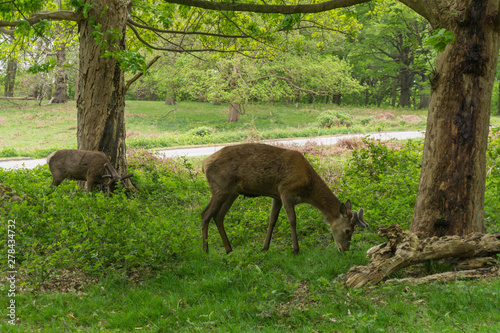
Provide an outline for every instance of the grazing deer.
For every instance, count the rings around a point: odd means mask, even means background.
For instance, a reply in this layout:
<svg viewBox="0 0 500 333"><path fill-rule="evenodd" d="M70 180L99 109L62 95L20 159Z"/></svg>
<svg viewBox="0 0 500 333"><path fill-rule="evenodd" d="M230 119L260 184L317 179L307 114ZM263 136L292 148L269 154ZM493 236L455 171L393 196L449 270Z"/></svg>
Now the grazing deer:
<svg viewBox="0 0 500 333"><path fill-rule="evenodd" d="M294 254L300 252L296 232L296 216L294 206L300 203L307 203L320 210L329 224L333 237L340 252L348 250L355 225L365 228L369 225L363 220L363 208L358 211L351 211L351 204L349 200L344 204L340 202L300 152L263 144L251 143L225 147L208 157L203 163L203 169L209 184L212 195L210 201L202 213L202 233L203 249L208 253L208 227L210 220L214 220L228 254L232 249L223 225L224 218L235 200L240 195L251 197L260 196L267 196L273 199L268 229L263 249L268 250L274 228L282 206L284 206L291 229Z"/></svg>
<svg viewBox="0 0 500 333"><path fill-rule="evenodd" d="M119 176L117 172L113 167L111 163L104 153L98 151L94 151L71 149L60 150L53 153L47 157L47 163L51 172L53 180L51 185L57 186L65 179L87 181L87 191L91 192L95 184L108 184L108 191L112 192L116 183L120 180L123 180L134 176L133 173L121 176Z"/></svg>

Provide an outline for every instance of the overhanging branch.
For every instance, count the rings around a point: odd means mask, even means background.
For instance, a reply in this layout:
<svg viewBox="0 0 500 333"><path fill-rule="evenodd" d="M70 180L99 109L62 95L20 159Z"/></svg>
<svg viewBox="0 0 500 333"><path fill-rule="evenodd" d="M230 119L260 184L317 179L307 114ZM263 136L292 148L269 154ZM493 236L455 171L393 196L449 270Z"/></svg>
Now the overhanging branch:
<svg viewBox="0 0 500 333"><path fill-rule="evenodd" d="M126 93L132 84L142 76L145 74L143 72L139 72L127 82L125 87L124 89L124 93ZM147 64L146 69L149 69L160 57L161 56L156 56Z"/></svg>
<svg viewBox="0 0 500 333"><path fill-rule="evenodd" d="M29 22L32 25L38 23L43 20L58 21L69 21L78 22L83 19L83 14L72 11L63 10L59 11L43 11L35 13L25 21ZM11 27L15 27L21 20L11 21L0 20L0 27L10 26Z"/></svg>
<svg viewBox="0 0 500 333"><path fill-rule="evenodd" d="M202 0L165 0L166 2L171 3L206 9L218 11L254 12L255 13L275 13L286 14L309 13L317 13L339 8L351 6L371 1L372 0L332 0L316 4L298 5L265 5L241 3L233 3L214 2Z"/></svg>

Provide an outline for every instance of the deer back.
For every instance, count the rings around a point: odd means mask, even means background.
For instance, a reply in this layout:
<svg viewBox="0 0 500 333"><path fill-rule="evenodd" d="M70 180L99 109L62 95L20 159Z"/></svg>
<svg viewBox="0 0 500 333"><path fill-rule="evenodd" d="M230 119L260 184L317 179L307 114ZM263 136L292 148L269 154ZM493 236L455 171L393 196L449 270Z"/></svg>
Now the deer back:
<svg viewBox="0 0 500 333"><path fill-rule="evenodd" d="M108 158L101 152L81 150L71 149L61 150L52 153L47 159L47 163L52 174L56 174L65 178L75 180L87 180L88 176L93 176L98 181L103 180L102 175L109 174L104 165L107 163L111 166L111 164Z"/></svg>

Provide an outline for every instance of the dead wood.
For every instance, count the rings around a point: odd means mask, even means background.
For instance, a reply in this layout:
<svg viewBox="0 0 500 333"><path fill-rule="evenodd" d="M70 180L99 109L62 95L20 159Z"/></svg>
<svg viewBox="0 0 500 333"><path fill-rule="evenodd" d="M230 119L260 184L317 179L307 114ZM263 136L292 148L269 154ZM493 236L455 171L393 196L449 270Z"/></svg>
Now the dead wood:
<svg viewBox="0 0 500 333"><path fill-rule="evenodd" d="M352 288L358 288L368 284L375 284L380 282L386 277L402 268L417 264L429 260L434 260L446 258L467 258L486 257L500 253L500 233L484 234L474 233L462 238L457 236L434 237L423 239L419 239L414 233L407 231L403 231L401 226L394 224L389 227L380 229L379 236L388 238L388 241L372 248L367 251L367 256L371 259L367 266L358 266L351 268L347 274L346 286Z"/></svg>
<svg viewBox="0 0 500 333"><path fill-rule="evenodd" d="M416 285L435 282L445 282L461 280L468 280L488 277L491 278L496 278L500 277L500 272L499 268L496 264L495 266L488 267L470 270L458 271L457 270L453 271L435 274L419 278L413 278L391 279L387 280L386 283L391 284L402 283L406 283Z"/></svg>
<svg viewBox="0 0 500 333"><path fill-rule="evenodd" d="M22 97L10 97L0 96L0 99L7 100L15 100L13 101L20 100L37 100L37 98L35 97L30 96Z"/></svg>

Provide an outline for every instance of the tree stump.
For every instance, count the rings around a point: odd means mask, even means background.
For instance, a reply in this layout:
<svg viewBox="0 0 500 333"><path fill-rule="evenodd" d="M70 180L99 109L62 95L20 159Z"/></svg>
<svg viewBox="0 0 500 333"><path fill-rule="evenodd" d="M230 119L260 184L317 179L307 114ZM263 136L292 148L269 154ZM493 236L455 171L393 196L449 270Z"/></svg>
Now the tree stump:
<svg viewBox="0 0 500 333"><path fill-rule="evenodd" d="M500 233L485 234L473 233L464 237L455 236L435 237L420 239L412 232L403 230L401 226L394 224L386 228L381 228L378 234L382 237L387 237L388 241L372 248L367 251L367 256L371 259L367 266L355 266L348 271L346 285L350 288L359 288L367 284L376 284L392 273L400 269L426 261L447 258L466 258L491 257L479 261L483 263L496 260L490 256L500 253Z"/></svg>

